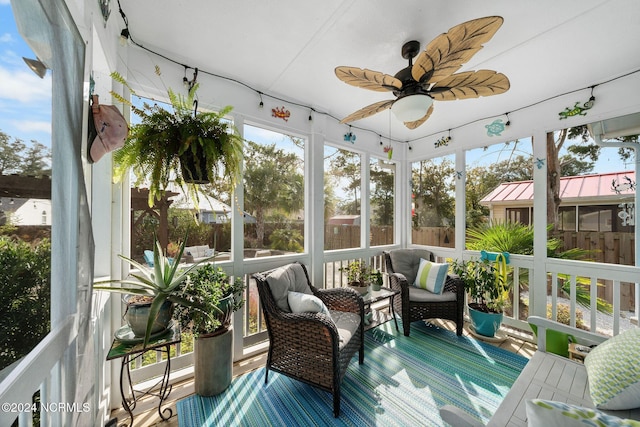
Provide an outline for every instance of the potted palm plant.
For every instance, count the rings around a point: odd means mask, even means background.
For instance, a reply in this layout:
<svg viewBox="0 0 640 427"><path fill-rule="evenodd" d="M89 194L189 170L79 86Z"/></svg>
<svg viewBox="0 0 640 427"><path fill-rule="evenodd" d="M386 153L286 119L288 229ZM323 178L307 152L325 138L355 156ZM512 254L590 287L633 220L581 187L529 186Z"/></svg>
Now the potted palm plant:
<svg viewBox="0 0 640 427"><path fill-rule="evenodd" d="M132 111L141 119L140 123L133 125L123 147L114 153L114 173L116 180L121 179L131 170L135 177L135 186L146 184L149 188L149 206L153 206L154 200L159 200L172 180L186 193L192 195L197 204L197 185L216 179L227 179L233 188L238 179L242 163L243 140L237 130L225 117L232 110L229 106L218 112L203 111L197 112L196 92L199 86L196 82L185 97L168 88L168 97L173 111L144 102L142 108L137 107L117 93L111 92L117 100L131 106ZM113 71L111 75L114 80L124 85L135 95L134 91L119 73ZM156 74L161 75L157 67Z"/></svg>
<svg viewBox="0 0 640 427"><path fill-rule="evenodd" d="M504 276L500 274L495 264L487 259L482 260L456 261L452 263L452 271L458 275L463 282L469 298L468 307L474 331L480 335L493 337L501 325L503 316L503 309L510 299Z"/></svg>
<svg viewBox="0 0 640 427"><path fill-rule="evenodd" d="M152 334L160 333L168 328L172 318L174 304L189 306L193 305L192 301L181 296L180 291L190 272L202 263L210 260L214 257L201 260L185 270L179 270L178 262L171 261L163 252L158 239L154 237L154 266L150 267L123 255L118 256L130 263L134 270L131 274L132 279L115 279L95 282L94 290L122 293L127 306L125 316L130 330L136 338L141 338L144 347L146 347ZM187 237L185 234L185 238L178 250L176 259L181 259Z"/></svg>
<svg viewBox="0 0 640 427"><path fill-rule="evenodd" d="M243 293L245 286L241 278L230 279L222 269L212 264L206 264L189 274L185 284L179 292L179 296L193 304L177 306L175 312L183 331L192 332L195 338L194 351L194 385L196 394L204 396L210 396L219 394L229 386L232 378L233 356L233 335L231 325L231 316L233 312L243 307L244 303Z"/></svg>

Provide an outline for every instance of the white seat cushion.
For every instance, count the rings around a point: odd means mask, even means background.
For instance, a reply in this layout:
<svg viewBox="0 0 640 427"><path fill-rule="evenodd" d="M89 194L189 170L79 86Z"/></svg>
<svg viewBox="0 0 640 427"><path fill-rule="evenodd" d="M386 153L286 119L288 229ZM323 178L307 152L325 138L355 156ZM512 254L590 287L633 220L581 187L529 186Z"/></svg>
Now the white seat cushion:
<svg viewBox="0 0 640 427"><path fill-rule="evenodd" d="M331 318L332 318L336 326L340 338L339 347L340 351L349 342L356 332L360 324L360 316L356 313L333 310L329 310Z"/></svg>

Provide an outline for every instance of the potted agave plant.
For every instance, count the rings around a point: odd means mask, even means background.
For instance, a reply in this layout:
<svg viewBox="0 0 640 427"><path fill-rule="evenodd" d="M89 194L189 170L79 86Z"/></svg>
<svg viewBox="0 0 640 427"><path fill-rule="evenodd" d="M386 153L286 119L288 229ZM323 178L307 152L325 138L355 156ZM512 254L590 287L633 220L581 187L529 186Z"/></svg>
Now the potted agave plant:
<svg viewBox="0 0 640 427"><path fill-rule="evenodd" d="M148 344L151 336L162 332L168 328L172 318L174 305L193 306L194 302L182 296L181 291L188 276L196 267L205 262L210 261L213 257L201 260L184 270L179 270L177 262L172 261L164 254L157 238L155 238L154 253L154 266L150 267L120 254L119 257L130 263L135 270L131 274L131 279L115 279L95 282L94 290L123 293L126 306L125 319L134 336L141 339L145 348ZM181 259L187 237L186 235L183 242L179 247L176 259Z"/></svg>
<svg viewBox="0 0 640 427"><path fill-rule="evenodd" d="M219 267L212 264L206 264L189 274L185 284L179 292L179 296L191 302L193 304L177 306L175 312L183 331L187 331L193 333L195 339L194 350L194 385L196 394L204 396L210 396L219 394L227 388L231 382L233 362L233 335L231 325L231 316L233 312L243 307L244 303L243 293L245 286L241 278L237 277L233 280Z"/></svg>
<svg viewBox="0 0 640 427"><path fill-rule="evenodd" d="M503 315L503 309L510 299L504 275L500 274L494 262L484 259L485 260L455 261L451 266L454 273L458 275L463 282L469 297L468 308L474 330L477 334L493 338L501 326Z"/></svg>
<svg viewBox="0 0 640 427"><path fill-rule="evenodd" d="M114 153L114 173L116 180L122 179L131 170L135 177L135 186L146 184L149 188L149 206L153 206L155 200L160 200L170 182L174 181L185 193L192 195L197 204L197 184L207 183L216 179L227 179L232 186L237 182L241 170L242 160L243 140L235 127L225 117L233 108L229 106L218 112L204 111L197 112L196 94L199 84L195 83L186 97L168 88L168 96L173 112L156 104L152 105L144 102L141 109L117 93L111 92L114 98L130 106L134 114L140 117L140 123L133 125L123 147ZM126 86L133 95L137 95L118 72L110 74L114 80ZM156 74L160 76L160 69L156 67Z"/></svg>

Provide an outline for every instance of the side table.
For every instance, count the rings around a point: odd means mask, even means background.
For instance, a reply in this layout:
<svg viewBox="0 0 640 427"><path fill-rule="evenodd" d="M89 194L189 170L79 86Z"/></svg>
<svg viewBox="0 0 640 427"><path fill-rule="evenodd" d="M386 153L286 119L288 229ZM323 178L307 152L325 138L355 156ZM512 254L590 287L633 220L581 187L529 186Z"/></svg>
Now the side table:
<svg viewBox="0 0 640 427"><path fill-rule="evenodd" d="M592 348L588 347L574 343L569 343L569 347L568 349L569 355L569 359L580 362L584 363L584 360L589 353Z"/></svg>
<svg viewBox="0 0 640 427"><path fill-rule="evenodd" d="M383 287L378 291L369 290L363 297L365 309L369 309L372 314L369 324L365 326L365 331L393 319L395 323L396 330L399 330L396 316L393 301L396 295L400 294L400 290L393 290L389 288ZM374 309L370 307L373 304L385 300L385 299L389 299L390 315Z"/></svg>
<svg viewBox="0 0 640 427"><path fill-rule="evenodd" d="M181 341L181 334L179 325L175 325L160 335L153 336L147 347L143 347L142 339L121 339L115 338L105 360L122 359L120 374L120 389L123 407L129 415L132 427L134 418L133 413L137 402L143 397L149 395L159 397L158 413L162 420L168 420L172 415L172 408L162 409L163 402L167 400L172 388L169 383L170 365L170 346ZM164 373L160 380L144 391L134 389L131 378L130 369L130 363L141 357L148 351L160 351L166 354L166 363ZM125 372L130 396L125 392Z"/></svg>

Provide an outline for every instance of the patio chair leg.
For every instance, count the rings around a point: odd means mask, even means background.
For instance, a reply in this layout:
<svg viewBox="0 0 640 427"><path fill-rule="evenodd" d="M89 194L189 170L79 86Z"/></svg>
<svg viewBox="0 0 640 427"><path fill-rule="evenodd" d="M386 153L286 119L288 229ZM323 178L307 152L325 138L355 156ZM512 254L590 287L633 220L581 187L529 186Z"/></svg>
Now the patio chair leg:
<svg viewBox="0 0 640 427"><path fill-rule="evenodd" d="M335 418L339 417L340 411L340 395L339 390L335 392L334 392L333 396L334 404L333 413L334 411L334 418Z"/></svg>
<svg viewBox="0 0 640 427"><path fill-rule="evenodd" d="M404 336L410 336L410 322L406 321L405 323L403 320L403 328Z"/></svg>
<svg viewBox="0 0 640 427"><path fill-rule="evenodd" d="M268 381L268 377L269 371L268 366L266 367L265 368L265 383L266 385Z"/></svg>

